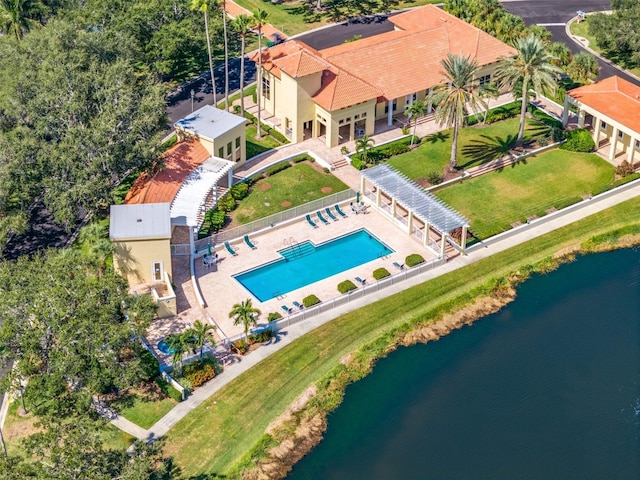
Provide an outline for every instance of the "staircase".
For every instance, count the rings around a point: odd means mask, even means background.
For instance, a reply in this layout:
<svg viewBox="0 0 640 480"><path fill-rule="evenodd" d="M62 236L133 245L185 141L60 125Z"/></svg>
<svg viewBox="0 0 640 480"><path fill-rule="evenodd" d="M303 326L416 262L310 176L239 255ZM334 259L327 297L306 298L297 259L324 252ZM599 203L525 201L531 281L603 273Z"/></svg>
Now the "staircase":
<svg viewBox="0 0 640 480"><path fill-rule="evenodd" d="M200 209L198 216L198 225L202 225L204 218L205 213L209 210L215 207L216 202L214 202L213 190L214 189L210 190L205 199L204 205ZM217 199L221 198L228 190L228 187L217 186Z"/></svg>
<svg viewBox="0 0 640 480"><path fill-rule="evenodd" d="M311 254L315 252L316 248L310 241L306 241L302 243L297 243L294 239L290 239L293 241L287 244L291 245L287 248L278 252L288 261L294 260Z"/></svg>

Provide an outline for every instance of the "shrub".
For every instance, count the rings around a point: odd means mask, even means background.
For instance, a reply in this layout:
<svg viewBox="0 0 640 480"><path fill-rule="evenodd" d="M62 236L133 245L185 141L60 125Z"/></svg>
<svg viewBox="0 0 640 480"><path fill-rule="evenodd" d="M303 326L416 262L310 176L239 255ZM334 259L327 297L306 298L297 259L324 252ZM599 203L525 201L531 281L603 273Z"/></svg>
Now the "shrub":
<svg viewBox="0 0 640 480"><path fill-rule="evenodd" d="M567 141L559 147L562 149L577 152L592 152L595 148L595 144L591 135L586 129L575 129L567 133Z"/></svg>
<svg viewBox="0 0 640 480"><path fill-rule="evenodd" d="M159 363L157 359L150 352L141 346L136 348L140 360L141 380L145 381L149 381L153 379L158 376L159 370Z"/></svg>
<svg viewBox="0 0 640 480"><path fill-rule="evenodd" d="M329 172L330 174L330 169L327 167L323 167L323 172L328 174Z"/></svg>
<svg viewBox="0 0 640 480"><path fill-rule="evenodd" d="M306 154L301 154L291 159L291 162L295 164L305 161L309 161L313 159L312 158L310 155Z"/></svg>
<svg viewBox="0 0 640 480"><path fill-rule="evenodd" d="M365 162L362 161L362 160L354 158L352 158L351 163L352 166L358 170L363 170L367 168Z"/></svg>
<svg viewBox="0 0 640 480"><path fill-rule="evenodd" d="M349 154L349 150L346 146L342 146L340 150L341 154L343 155L347 155Z"/></svg>
<svg viewBox="0 0 640 480"><path fill-rule="evenodd" d="M281 162L269 168L264 172L267 177L286 169L290 167L292 165L288 162Z"/></svg>
<svg viewBox="0 0 640 480"><path fill-rule="evenodd" d="M289 143L289 140L282 134L276 130L275 129L271 129L270 131L270 135L274 138L280 142L284 144Z"/></svg>
<svg viewBox="0 0 640 480"><path fill-rule="evenodd" d="M432 185L437 185L441 183L442 183L443 179L442 175L437 172L429 172L425 177L428 182Z"/></svg>
<svg viewBox="0 0 640 480"><path fill-rule="evenodd" d="M548 137L555 143L555 142L559 142L565 139L565 131L561 128L556 127L552 127L548 133Z"/></svg>
<svg viewBox="0 0 640 480"><path fill-rule="evenodd" d="M410 150L409 145L401 143L391 143L388 147L381 149L386 158L397 155L408 152Z"/></svg>
<svg viewBox="0 0 640 480"><path fill-rule="evenodd" d="M249 344L259 343L267 341L273 338L274 334L272 329L268 328L259 332L249 335L248 338Z"/></svg>
<svg viewBox="0 0 640 480"><path fill-rule="evenodd" d="M382 267L373 271L373 277L377 280L390 276L390 273L386 268Z"/></svg>
<svg viewBox="0 0 640 480"><path fill-rule="evenodd" d="M249 345L243 338L232 343L236 350L238 354L243 355L248 351Z"/></svg>
<svg viewBox="0 0 640 480"><path fill-rule="evenodd" d="M155 381L159 388L168 396L178 402L182 402L182 393L175 388L169 383L160 376L157 376Z"/></svg>
<svg viewBox="0 0 640 480"><path fill-rule="evenodd" d="M411 254L406 257L405 262L405 263L408 267L412 267L419 264L423 263L425 261L423 257L419 254Z"/></svg>
<svg viewBox="0 0 640 480"><path fill-rule="evenodd" d="M230 212L236 208L236 201L228 192L219 199L217 205L218 209L224 212Z"/></svg>
<svg viewBox="0 0 640 480"><path fill-rule="evenodd" d="M256 124L257 124L257 118L249 112L245 111L245 117L251 121L251 123ZM254 96L256 95L254 92ZM254 101L255 103L255 100Z"/></svg>
<svg viewBox="0 0 640 480"><path fill-rule="evenodd" d="M616 174L624 178L633 173L634 173L633 167L631 166L627 160L625 160L621 162L621 163L616 169Z"/></svg>
<svg viewBox="0 0 640 480"><path fill-rule="evenodd" d="M308 308L315 305L320 303L321 302L319 298L315 295L313 295L313 294L303 298L303 303L304 307Z"/></svg>
<svg viewBox="0 0 640 480"><path fill-rule="evenodd" d="M339 292L342 294L344 294L357 288L355 284L350 280L346 280L344 281L339 283L337 287Z"/></svg>
<svg viewBox="0 0 640 480"><path fill-rule="evenodd" d="M234 199L238 200L242 200L248 195L249 191L249 185L243 182L235 184L231 187L229 192Z"/></svg>
<svg viewBox="0 0 640 480"><path fill-rule="evenodd" d="M278 312L273 312L269 313L267 318L268 322L272 322L282 318L282 315Z"/></svg>
<svg viewBox="0 0 640 480"><path fill-rule="evenodd" d="M559 120L550 116L543 111L535 107L531 106L530 109L533 117L540 122L553 128L562 128L562 122Z"/></svg>
<svg viewBox="0 0 640 480"><path fill-rule="evenodd" d="M408 135L410 132L410 127L406 125L405 125L401 127L401 131L403 135Z"/></svg>
<svg viewBox="0 0 640 480"><path fill-rule="evenodd" d="M233 108L234 113L236 114L240 114L241 112L241 106L239 105L234 105Z"/></svg>
<svg viewBox="0 0 640 480"><path fill-rule="evenodd" d="M209 229L216 231L220 230L224 225L226 218L225 212L215 208L207 211L205 215L204 220L205 225L208 225Z"/></svg>
<svg viewBox="0 0 640 480"><path fill-rule="evenodd" d="M198 363L200 362L194 362L184 367L182 377L190 384L191 388L197 388L209 380L215 377L216 374L214 366L209 362Z"/></svg>

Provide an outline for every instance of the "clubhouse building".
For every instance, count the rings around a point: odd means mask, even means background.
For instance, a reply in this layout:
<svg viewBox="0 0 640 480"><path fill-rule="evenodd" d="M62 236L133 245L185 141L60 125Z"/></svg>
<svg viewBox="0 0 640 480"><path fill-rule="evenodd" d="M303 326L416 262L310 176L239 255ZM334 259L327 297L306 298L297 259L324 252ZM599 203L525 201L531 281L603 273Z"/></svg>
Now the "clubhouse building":
<svg viewBox="0 0 640 480"><path fill-rule="evenodd" d="M323 138L329 148L365 135L376 133L376 125L383 127L393 125L394 117L403 115L406 106L426 98L432 88L444 80L441 62L450 53L471 57L477 61L479 68L477 81L481 84L490 83L500 58L515 55L515 49L488 34L432 5L428 5L390 17L395 30L318 51L298 40L290 40L262 51L262 108L272 116L271 122L294 143L311 138ZM258 53L253 56L257 64Z"/></svg>

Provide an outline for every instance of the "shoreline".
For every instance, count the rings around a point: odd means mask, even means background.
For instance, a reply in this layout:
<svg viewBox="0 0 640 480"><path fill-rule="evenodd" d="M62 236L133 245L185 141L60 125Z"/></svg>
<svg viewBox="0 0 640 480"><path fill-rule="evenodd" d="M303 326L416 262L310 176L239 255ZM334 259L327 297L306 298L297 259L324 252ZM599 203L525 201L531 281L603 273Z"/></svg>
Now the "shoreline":
<svg viewBox="0 0 640 480"><path fill-rule="evenodd" d="M273 480L285 478L293 466L321 442L327 427L327 416L342 403L346 387L371 373L376 362L398 348L432 342L498 311L517 298L517 288L534 274L544 274L573 261L579 256L626 248L632 248L640 245L640 234L629 234L615 239L615 243L610 243L610 237L616 235L612 232L590 238L581 244L560 249L549 259L543 259L528 269L520 269L496 280L493 290L487 295L481 294L469 299L465 304L451 311L436 312L434 317L416 321L405 332L402 325L373 340L371 344L383 343L373 355L362 354L369 344L344 356L328 377L315 382L302 392L265 430L265 434L270 440L271 448L262 452L251 451L253 458L259 458L252 468L243 469L240 478L245 479L266 479ZM323 409L323 395L338 396L340 400Z"/></svg>

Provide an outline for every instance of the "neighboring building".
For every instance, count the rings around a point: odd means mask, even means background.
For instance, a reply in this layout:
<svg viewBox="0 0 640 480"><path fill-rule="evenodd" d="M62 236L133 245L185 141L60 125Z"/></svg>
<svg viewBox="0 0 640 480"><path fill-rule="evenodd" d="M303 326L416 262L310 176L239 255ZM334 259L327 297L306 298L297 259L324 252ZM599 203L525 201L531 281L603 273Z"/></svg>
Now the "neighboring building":
<svg viewBox="0 0 640 480"><path fill-rule="evenodd" d="M209 105L205 105L199 109L174 124L179 141L186 139L193 138L197 140L211 156L231 161L241 166L246 160L246 140L245 127L247 119Z"/></svg>
<svg viewBox="0 0 640 480"><path fill-rule="evenodd" d="M478 81L483 84L490 82L501 57L515 55L515 49L484 32L432 5L427 5L389 18L396 30L318 51L300 41L290 40L263 51L262 107L279 119L281 131L295 143L311 137L325 137L326 144L331 147L365 134L373 135L377 120L391 126L394 115L403 114L405 106L417 100L423 100L432 88L443 81L441 61L450 53L472 56L479 64ZM252 58L257 61L257 52Z"/></svg>
<svg viewBox="0 0 640 480"><path fill-rule="evenodd" d="M115 271L123 275L131 286L137 286L136 291L151 293L159 304L159 316L167 316L176 314L176 299L171 284L171 261L170 244L171 234L170 207L168 203L148 203L150 204L112 205L110 213L110 229L109 236L114 248L113 258Z"/></svg>
<svg viewBox="0 0 640 480"><path fill-rule="evenodd" d="M629 163L633 165L635 154L640 148L640 87L633 84L617 76L612 76L598 82L571 90L566 94L563 115L563 125L567 125L569 113L569 105L574 105L578 110L578 127L591 126L592 134L597 149L610 145L607 154L609 161L619 163L626 159Z"/></svg>

